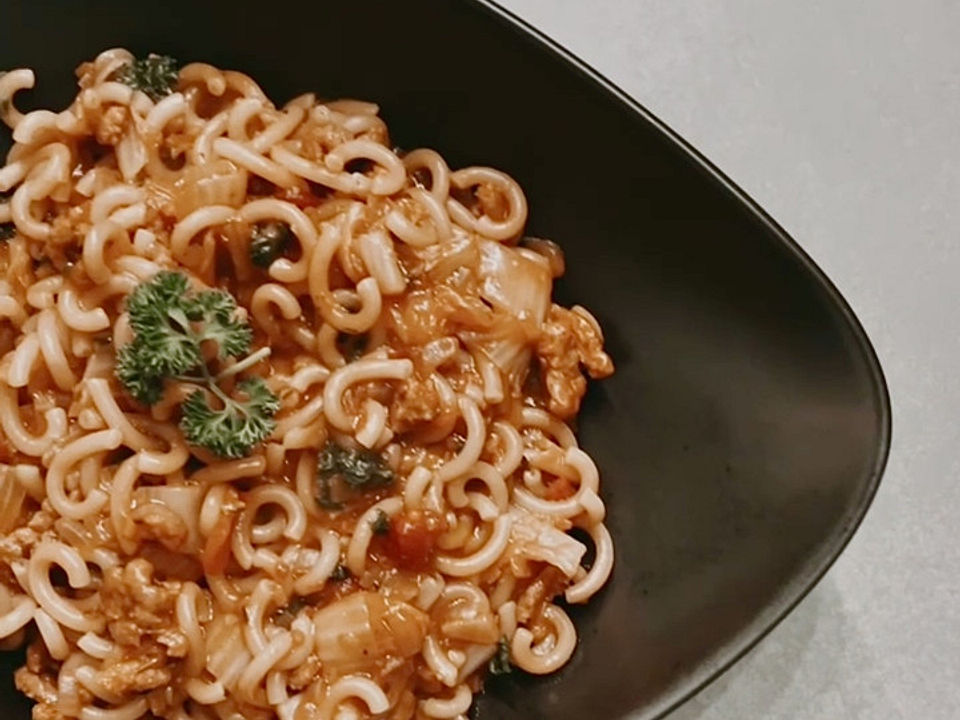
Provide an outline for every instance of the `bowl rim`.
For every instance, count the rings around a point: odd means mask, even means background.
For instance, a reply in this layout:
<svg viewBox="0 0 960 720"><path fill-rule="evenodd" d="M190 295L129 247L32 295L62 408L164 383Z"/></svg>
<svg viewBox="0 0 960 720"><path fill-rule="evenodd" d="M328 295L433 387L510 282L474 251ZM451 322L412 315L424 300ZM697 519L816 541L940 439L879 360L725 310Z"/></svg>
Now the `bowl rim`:
<svg viewBox="0 0 960 720"><path fill-rule="evenodd" d="M717 650L721 662L711 663L707 672L694 671L695 680L689 688L681 686L673 692L668 690L662 702L651 706L654 710L653 720L663 718L681 706L721 676L755 647L807 597L838 559L862 523L877 493L890 454L892 433L892 411L889 389L875 349L861 323L844 297L826 274L787 231L750 196L705 156L651 111L596 69L530 23L493 0L461 0L502 25L526 42L536 44L577 74L604 90L624 109L630 111L657 130L687 158L698 171L704 173L753 215L772 237L791 253L796 262L808 272L839 311L865 362L873 396L877 409L877 444L872 466L861 495L848 520L824 542L822 558L812 557L772 600L768 607L772 612L772 618L764 620L763 613L759 614L738 634L746 640L732 639ZM625 719L634 716L635 708Z"/></svg>

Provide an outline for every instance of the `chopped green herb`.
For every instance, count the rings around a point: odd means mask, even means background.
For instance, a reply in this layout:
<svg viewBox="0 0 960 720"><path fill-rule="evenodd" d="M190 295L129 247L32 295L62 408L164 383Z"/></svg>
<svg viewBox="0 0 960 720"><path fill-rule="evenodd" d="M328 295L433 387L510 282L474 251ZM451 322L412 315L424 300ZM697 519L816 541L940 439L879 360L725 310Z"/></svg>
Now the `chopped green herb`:
<svg viewBox="0 0 960 720"><path fill-rule="evenodd" d="M121 82L148 95L152 100L157 101L173 92L177 85L179 79L178 72L178 63L174 58L151 53L146 58L138 59L120 68L116 77Z"/></svg>
<svg viewBox="0 0 960 720"><path fill-rule="evenodd" d="M495 654L489 663L489 673L492 675L502 675L512 673L513 667L510 658L510 645L508 639L504 636L499 640L497 650Z"/></svg>
<svg viewBox="0 0 960 720"><path fill-rule="evenodd" d="M344 448L333 442L328 442L319 455L317 469L318 490L317 501L323 507L330 510L341 509L349 492L360 492L390 484L393 480L393 472L380 455L365 449L355 450Z"/></svg>
<svg viewBox="0 0 960 720"><path fill-rule="evenodd" d="M336 582L341 582L350 578L352 574L346 566L342 564L338 564L330 576L330 579Z"/></svg>
<svg viewBox="0 0 960 720"><path fill-rule="evenodd" d="M11 221L6 223L0 223L0 242L6 241L12 238L16 233L16 227Z"/></svg>
<svg viewBox="0 0 960 720"><path fill-rule="evenodd" d="M308 602L303 597L295 596L288 605L276 611L273 616L273 620L275 624L289 630L293 622L302 609L308 606Z"/></svg>
<svg viewBox="0 0 960 720"><path fill-rule="evenodd" d="M224 458L238 458L246 456L250 450L272 432L275 426L273 417L279 408L279 400L267 387L261 377L245 379L236 386L249 399L242 401L223 395L219 396L225 407L218 410L211 409L204 391L198 390L191 394L182 405L181 427L188 442L196 446L204 447Z"/></svg>
<svg viewBox="0 0 960 720"><path fill-rule="evenodd" d="M391 518L382 510L378 510L376 518L370 523L373 533L377 535L384 535L390 532L391 524Z"/></svg>
<svg viewBox="0 0 960 720"><path fill-rule="evenodd" d="M148 405L157 402L162 391L162 378L177 376L201 367L205 370L201 347L206 340L216 341L221 359L243 355L249 350L252 334L249 326L235 319L236 303L226 291L205 291L191 296L188 278L179 272L163 271L136 288L127 299L126 307L136 339L119 350L117 361L117 376L134 397Z"/></svg>
<svg viewBox="0 0 960 720"><path fill-rule="evenodd" d="M205 343L215 342L220 360L234 358L239 361L221 375L235 375L270 354L269 347L243 357L249 352L252 340L251 327L236 318L236 302L230 294L219 289L193 293L186 275L177 272L163 271L136 288L127 299L126 306L135 340L118 350L114 373L132 396L145 405L155 404L162 396L165 380L174 378L198 384L218 398L221 409L211 408L206 392L198 389L183 402L181 427L188 441L225 457L242 457L271 432L275 425L273 418L280 403L261 378L249 378L238 383L237 388L247 399L233 398L225 393L207 367L202 348Z"/></svg>
<svg viewBox="0 0 960 720"><path fill-rule="evenodd" d="M340 476L347 485L354 489L366 489L385 486L393 481L393 472L379 454L366 449L347 449L333 442L327 442L318 459L318 474L329 476Z"/></svg>
<svg viewBox="0 0 960 720"><path fill-rule="evenodd" d="M290 227L285 223L277 221L258 223L253 227L249 252L251 261L255 266L266 269L286 250L290 243L291 237Z"/></svg>

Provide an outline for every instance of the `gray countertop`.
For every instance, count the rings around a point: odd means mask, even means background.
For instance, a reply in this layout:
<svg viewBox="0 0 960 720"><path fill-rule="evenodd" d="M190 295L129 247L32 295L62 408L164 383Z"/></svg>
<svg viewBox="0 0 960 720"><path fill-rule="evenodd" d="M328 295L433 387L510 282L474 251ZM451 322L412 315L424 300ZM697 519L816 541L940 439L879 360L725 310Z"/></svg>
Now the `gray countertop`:
<svg viewBox="0 0 960 720"><path fill-rule="evenodd" d="M960 2L941 0L502 0L503 4L597 68L691 142L768 210L822 267L853 306L878 351L893 396L893 449L882 487L864 523L840 560L799 608L736 667L672 715L669 720L860 720L954 720L960 716L960 443L960 335L957 293L960 253Z"/></svg>

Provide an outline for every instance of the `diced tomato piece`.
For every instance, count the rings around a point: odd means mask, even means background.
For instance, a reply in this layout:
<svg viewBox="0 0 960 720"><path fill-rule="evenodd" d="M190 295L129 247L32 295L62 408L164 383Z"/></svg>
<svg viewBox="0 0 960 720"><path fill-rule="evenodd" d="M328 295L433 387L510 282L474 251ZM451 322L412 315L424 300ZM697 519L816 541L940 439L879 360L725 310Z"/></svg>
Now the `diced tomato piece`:
<svg viewBox="0 0 960 720"><path fill-rule="evenodd" d="M385 545L386 554L403 569L422 569L428 566L434 555L436 539L446 528L443 519L431 511L414 510L408 512L404 512L392 518L390 529Z"/></svg>

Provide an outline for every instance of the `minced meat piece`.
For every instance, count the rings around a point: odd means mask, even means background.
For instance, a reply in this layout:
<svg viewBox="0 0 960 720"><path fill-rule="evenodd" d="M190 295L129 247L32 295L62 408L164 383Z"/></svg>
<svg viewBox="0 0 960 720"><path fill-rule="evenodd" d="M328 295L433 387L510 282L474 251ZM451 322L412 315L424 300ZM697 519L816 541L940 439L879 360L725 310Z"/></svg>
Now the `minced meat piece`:
<svg viewBox="0 0 960 720"><path fill-rule="evenodd" d="M120 142L127 125L127 109L119 105L115 105L107 109L103 114L96 128L95 135L97 142L103 145L115 145Z"/></svg>
<svg viewBox="0 0 960 720"><path fill-rule="evenodd" d="M429 379L423 380L415 376L399 385L390 408L390 419L392 427L398 432L405 432L420 423L429 422L435 419L445 409L434 382Z"/></svg>
<svg viewBox="0 0 960 720"><path fill-rule="evenodd" d="M570 418L578 412L581 400L586 390L586 382L581 367L594 379L606 377L613 373L614 367L611 359L603 350L602 338L592 323L580 314L553 304L543 326L536 350L540 363L550 412L563 419Z"/></svg>
<svg viewBox="0 0 960 720"><path fill-rule="evenodd" d="M176 600L182 586L180 582L154 580L154 568L147 560L137 559L122 567L109 568L105 571L101 591L102 610L108 619L111 635L122 645L139 645L143 636L155 636L177 627L174 615Z"/></svg>

